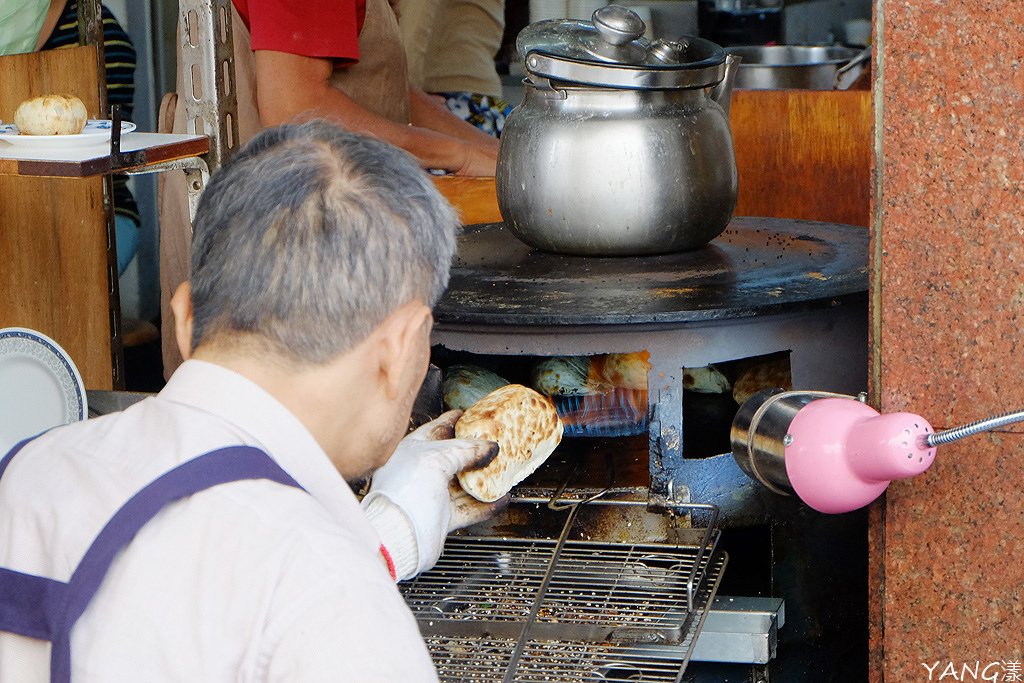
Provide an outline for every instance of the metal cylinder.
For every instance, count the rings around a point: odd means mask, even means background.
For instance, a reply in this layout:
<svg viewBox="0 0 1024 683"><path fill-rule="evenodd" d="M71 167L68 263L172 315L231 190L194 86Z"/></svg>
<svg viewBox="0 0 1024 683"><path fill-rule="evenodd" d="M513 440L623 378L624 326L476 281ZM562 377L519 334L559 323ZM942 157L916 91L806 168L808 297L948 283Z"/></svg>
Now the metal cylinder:
<svg viewBox="0 0 1024 683"><path fill-rule="evenodd" d="M734 418L731 430L731 444L733 456L741 470L774 492L783 495L791 495L793 490L785 465L786 438L791 424L799 410L818 397L812 394L790 392L779 389L766 389L755 394L742 405Z"/></svg>

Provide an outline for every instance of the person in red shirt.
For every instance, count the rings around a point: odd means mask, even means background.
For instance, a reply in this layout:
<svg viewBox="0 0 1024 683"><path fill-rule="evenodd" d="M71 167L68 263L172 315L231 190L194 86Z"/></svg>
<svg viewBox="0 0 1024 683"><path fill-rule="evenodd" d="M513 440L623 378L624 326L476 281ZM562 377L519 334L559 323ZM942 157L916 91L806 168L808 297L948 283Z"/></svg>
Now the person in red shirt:
<svg viewBox="0 0 1024 683"><path fill-rule="evenodd" d="M450 113L443 103L410 84L394 6L396 0L233 0L232 25L239 142L242 146L264 127L317 118L327 119L351 131L371 135L410 152L424 169L437 169L461 175L494 176L499 141ZM164 174L160 202L160 267L162 330L175 329L169 298L187 276L190 257L190 235L184 177L179 174ZM171 334L162 335L164 375L168 378L183 361ZM183 75L179 71L173 131L186 131L184 107L187 98Z"/></svg>
<svg viewBox="0 0 1024 683"><path fill-rule="evenodd" d="M373 135L411 152L424 167L441 169L459 174L493 176L498 147L497 142L449 113L445 107L409 82L395 12L389 0L308 0L298 3L281 0L234 0L235 7L248 35L254 63L254 83L260 123L265 127L291 121L298 117L318 117L333 120L348 129Z"/></svg>

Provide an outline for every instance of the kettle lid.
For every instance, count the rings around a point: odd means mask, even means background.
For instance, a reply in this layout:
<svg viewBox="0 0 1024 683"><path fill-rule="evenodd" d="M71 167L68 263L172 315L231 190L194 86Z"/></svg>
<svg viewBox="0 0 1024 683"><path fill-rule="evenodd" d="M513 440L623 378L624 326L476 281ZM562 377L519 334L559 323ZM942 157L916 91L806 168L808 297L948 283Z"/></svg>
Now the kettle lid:
<svg viewBox="0 0 1024 683"><path fill-rule="evenodd" d="M527 72L557 80L600 86L639 89L704 87L717 84L724 77L725 51L715 43L695 36L683 36L675 40L658 39L650 41L643 37L646 27L641 17L628 8L616 4L597 8L590 21L571 19L546 20L529 25L520 32L516 43L519 54L525 57Z"/></svg>

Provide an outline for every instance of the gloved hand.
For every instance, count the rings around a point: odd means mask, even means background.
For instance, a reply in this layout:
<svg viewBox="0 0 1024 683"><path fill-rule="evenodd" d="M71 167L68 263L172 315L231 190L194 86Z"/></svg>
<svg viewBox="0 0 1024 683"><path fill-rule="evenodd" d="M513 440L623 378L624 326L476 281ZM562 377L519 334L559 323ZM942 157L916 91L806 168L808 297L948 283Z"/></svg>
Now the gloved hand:
<svg viewBox="0 0 1024 683"><path fill-rule="evenodd" d="M361 504L377 530L394 564L398 580L408 578L432 567L440 556L445 538L449 532L487 519L507 504L508 497L492 503L482 503L465 494L454 480L455 475L463 470L483 467L497 455L498 445L490 441L454 439L454 426L462 411L451 411L417 429L402 440L390 460L373 474L370 489Z"/></svg>

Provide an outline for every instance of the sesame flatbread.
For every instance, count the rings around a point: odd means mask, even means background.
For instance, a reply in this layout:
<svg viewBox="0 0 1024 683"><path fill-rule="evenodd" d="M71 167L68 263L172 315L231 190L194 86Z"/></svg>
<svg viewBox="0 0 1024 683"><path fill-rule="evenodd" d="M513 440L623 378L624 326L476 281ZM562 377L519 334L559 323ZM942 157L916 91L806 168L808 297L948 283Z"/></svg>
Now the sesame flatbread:
<svg viewBox="0 0 1024 683"><path fill-rule="evenodd" d="M455 438L483 439L498 442L499 453L491 463L480 469L459 473L458 480L463 489L475 498L484 502L493 502L503 497L517 484L534 472L551 454L561 441L563 427L550 399L523 385L509 384L494 391L466 410L455 426Z"/></svg>

